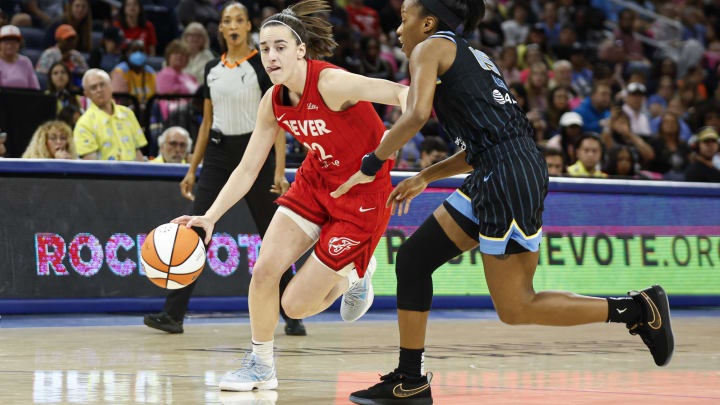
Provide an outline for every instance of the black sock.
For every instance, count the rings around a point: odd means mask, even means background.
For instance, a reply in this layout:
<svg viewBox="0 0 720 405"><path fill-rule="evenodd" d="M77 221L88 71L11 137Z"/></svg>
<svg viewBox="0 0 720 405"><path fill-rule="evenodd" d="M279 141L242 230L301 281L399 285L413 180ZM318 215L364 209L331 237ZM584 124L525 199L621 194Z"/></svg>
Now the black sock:
<svg viewBox="0 0 720 405"><path fill-rule="evenodd" d="M634 323L640 319L642 315L642 311L640 305L631 297L607 297L608 305L608 318L607 322L630 323Z"/></svg>
<svg viewBox="0 0 720 405"><path fill-rule="evenodd" d="M398 370L412 377L419 377L422 375L422 371L424 359L424 349L408 349L400 347L400 357Z"/></svg>

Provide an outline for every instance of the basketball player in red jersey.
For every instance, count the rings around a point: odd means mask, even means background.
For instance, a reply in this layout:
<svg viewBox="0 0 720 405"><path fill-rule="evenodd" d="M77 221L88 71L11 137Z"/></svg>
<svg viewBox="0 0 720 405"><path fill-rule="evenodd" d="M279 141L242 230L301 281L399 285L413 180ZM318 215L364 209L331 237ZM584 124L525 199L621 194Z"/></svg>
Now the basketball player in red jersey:
<svg viewBox="0 0 720 405"><path fill-rule="evenodd" d="M349 176L359 170L361 158L378 146L385 129L370 102L401 106L404 111L407 87L391 82L359 76L312 58L329 55L336 44L332 37L332 26L326 21L310 14L330 10L325 0L305 0L266 19L261 26L259 37L262 62L274 85L262 98L255 127L245 154L213 204L204 216L181 216L173 222L204 228L209 240L215 223L248 192L280 131L291 132L309 151L288 192L277 200L280 205L265 235L250 284L249 303L253 350L239 370L225 374L220 383L220 389L239 391L274 388L278 385L273 358L273 333L278 321L278 284L283 271L315 244L315 250L287 287L282 298L283 307L290 318L302 319L323 311L344 293L340 312L346 321L354 321L366 312L372 301L371 275L375 267L373 252L389 221L390 210L384 206L391 190L389 161L378 173L374 181L358 187L336 200L329 195Z"/></svg>

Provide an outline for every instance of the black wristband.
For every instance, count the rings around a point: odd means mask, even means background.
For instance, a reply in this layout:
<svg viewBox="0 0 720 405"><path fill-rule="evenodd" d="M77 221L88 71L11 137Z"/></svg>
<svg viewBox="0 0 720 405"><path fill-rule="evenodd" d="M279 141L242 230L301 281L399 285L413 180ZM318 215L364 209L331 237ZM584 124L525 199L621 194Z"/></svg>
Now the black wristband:
<svg viewBox="0 0 720 405"><path fill-rule="evenodd" d="M384 160L380 160L375 154L374 152L370 152L363 157L361 166L360 171L364 174L368 176L374 176L382 167L385 162Z"/></svg>

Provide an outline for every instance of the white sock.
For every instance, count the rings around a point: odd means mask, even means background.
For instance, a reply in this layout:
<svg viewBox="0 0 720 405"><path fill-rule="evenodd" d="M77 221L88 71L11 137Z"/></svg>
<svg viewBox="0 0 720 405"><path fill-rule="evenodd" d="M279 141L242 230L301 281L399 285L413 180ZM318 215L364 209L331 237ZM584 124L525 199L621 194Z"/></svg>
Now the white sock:
<svg viewBox="0 0 720 405"><path fill-rule="evenodd" d="M258 359L263 363L269 365L273 365L273 344L274 340L263 342L257 342L251 339L253 347L253 352Z"/></svg>

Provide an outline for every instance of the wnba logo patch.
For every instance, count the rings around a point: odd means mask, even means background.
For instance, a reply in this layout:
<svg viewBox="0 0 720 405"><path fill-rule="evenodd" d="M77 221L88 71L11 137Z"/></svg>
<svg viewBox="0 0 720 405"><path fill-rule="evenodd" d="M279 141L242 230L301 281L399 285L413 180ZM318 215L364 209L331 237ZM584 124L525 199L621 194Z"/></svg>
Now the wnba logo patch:
<svg viewBox="0 0 720 405"><path fill-rule="evenodd" d="M329 246L328 250L330 254L335 256L340 254L345 251L346 251L359 244L359 242L353 240L346 237L334 237L329 240L328 246Z"/></svg>

